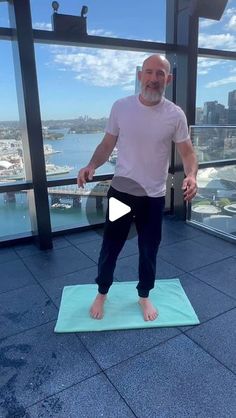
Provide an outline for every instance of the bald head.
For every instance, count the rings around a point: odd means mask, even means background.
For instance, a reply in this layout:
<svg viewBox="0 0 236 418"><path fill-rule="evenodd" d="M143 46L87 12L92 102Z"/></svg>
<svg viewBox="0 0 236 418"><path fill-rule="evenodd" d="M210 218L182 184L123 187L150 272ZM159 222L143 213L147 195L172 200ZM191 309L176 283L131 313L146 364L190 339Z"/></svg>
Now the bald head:
<svg viewBox="0 0 236 418"><path fill-rule="evenodd" d="M168 75L170 72L170 62L162 55L158 54L154 54L150 56L143 61L142 70L143 70L149 65L153 66L154 65L160 65L164 67Z"/></svg>

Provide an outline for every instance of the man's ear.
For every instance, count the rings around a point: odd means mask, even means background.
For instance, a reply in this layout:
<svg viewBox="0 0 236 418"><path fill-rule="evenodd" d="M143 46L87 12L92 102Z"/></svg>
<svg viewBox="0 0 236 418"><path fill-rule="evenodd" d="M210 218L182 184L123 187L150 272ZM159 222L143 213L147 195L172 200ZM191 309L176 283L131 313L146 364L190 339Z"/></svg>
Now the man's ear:
<svg viewBox="0 0 236 418"><path fill-rule="evenodd" d="M138 72L138 80L141 81L142 72L140 69Z"/></svg>
<svg viewBox="0 0 236 418"><path fill-rule="evenodd" d="M172 74L168 74L167 81L167 85L169 85L173 80L173 75Z"/></svg>

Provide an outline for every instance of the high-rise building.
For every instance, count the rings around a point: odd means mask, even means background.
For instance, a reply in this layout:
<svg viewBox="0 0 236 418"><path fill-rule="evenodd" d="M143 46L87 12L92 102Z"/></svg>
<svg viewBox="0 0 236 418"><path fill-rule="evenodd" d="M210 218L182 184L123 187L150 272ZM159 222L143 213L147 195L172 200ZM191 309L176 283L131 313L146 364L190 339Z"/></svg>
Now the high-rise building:
<svg viewBox="0 0 236 418"><path fill-rule="evenodd" d="M197 107L196 110L196 124L198 124L198 125L203 123L203 109L201 107Z"/></svg>
<svg viewBox="0 0 236 418"><path fill-rule="evenodd" d="M211 102L206 102L204 103L203 114L203 124L209 124L213 125L226 124L227 120L226 119L226 111L225 106L221 104L216 101L209 101Z"/></svg>
<svg viewBox="0 0 236 418"><path fill-rule="evenodd" d="M228 124L232 125L236 125L236 90L234 90L228 93Z"/></svg>

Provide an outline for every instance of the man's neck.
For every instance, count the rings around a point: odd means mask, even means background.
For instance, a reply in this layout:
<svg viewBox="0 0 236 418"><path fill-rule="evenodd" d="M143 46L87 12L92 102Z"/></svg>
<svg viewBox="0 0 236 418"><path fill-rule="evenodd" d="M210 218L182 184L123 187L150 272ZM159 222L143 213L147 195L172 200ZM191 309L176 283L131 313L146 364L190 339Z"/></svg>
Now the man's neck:
<svg viewBox="0 0 236 418"><path fill-rule="evenodd" d="M146 106L154 106L160 103L162 99L162 97L158 100L154 102L151 102L143 98L144 97L140 94L142 93L139 94L139 99L142 104Z"/></svg>

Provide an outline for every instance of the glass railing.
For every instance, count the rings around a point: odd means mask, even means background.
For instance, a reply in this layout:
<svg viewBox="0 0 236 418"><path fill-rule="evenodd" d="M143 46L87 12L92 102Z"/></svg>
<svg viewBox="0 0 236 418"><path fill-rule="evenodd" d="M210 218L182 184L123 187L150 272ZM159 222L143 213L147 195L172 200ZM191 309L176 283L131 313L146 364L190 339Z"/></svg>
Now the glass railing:
<svg viewBox="0 0 236 418"><path fill-rule="evenodd" d="M83 188L79 188L76 184L52 187L48 189L51 223L53 231L64 229L75 228L87 226L93 226L104 223L107 206L107 193L111 180L87 183Z"/></svg>
<svg viewBox="0 0 236 418"><path fill-rule="evenodd" d="M20 191L11 191L0 193L0 241L5 241L3 240L10 236L20 235L24 236L31 235L31 226L29 208L29 201L28 197L29 191L22 190Z"/></svg>
<svg viewBox="0 0 236 418"><path fill-rule="evenodd" d="M199 163L204 162L213 162L221 160L229 160L236 159L236 126L222 125L196 125L190 127L191 138L195 148L197 155Z"/></svg>
<svg viewBox="0 0 236 418"><path fill-rule="evenodd" d="M199 170L197 179L198 185L198 192L191 205L188 216L189 222L194 222L201 226L236 240L236 126L191 126L191 136L199 161Z"/></svg>

